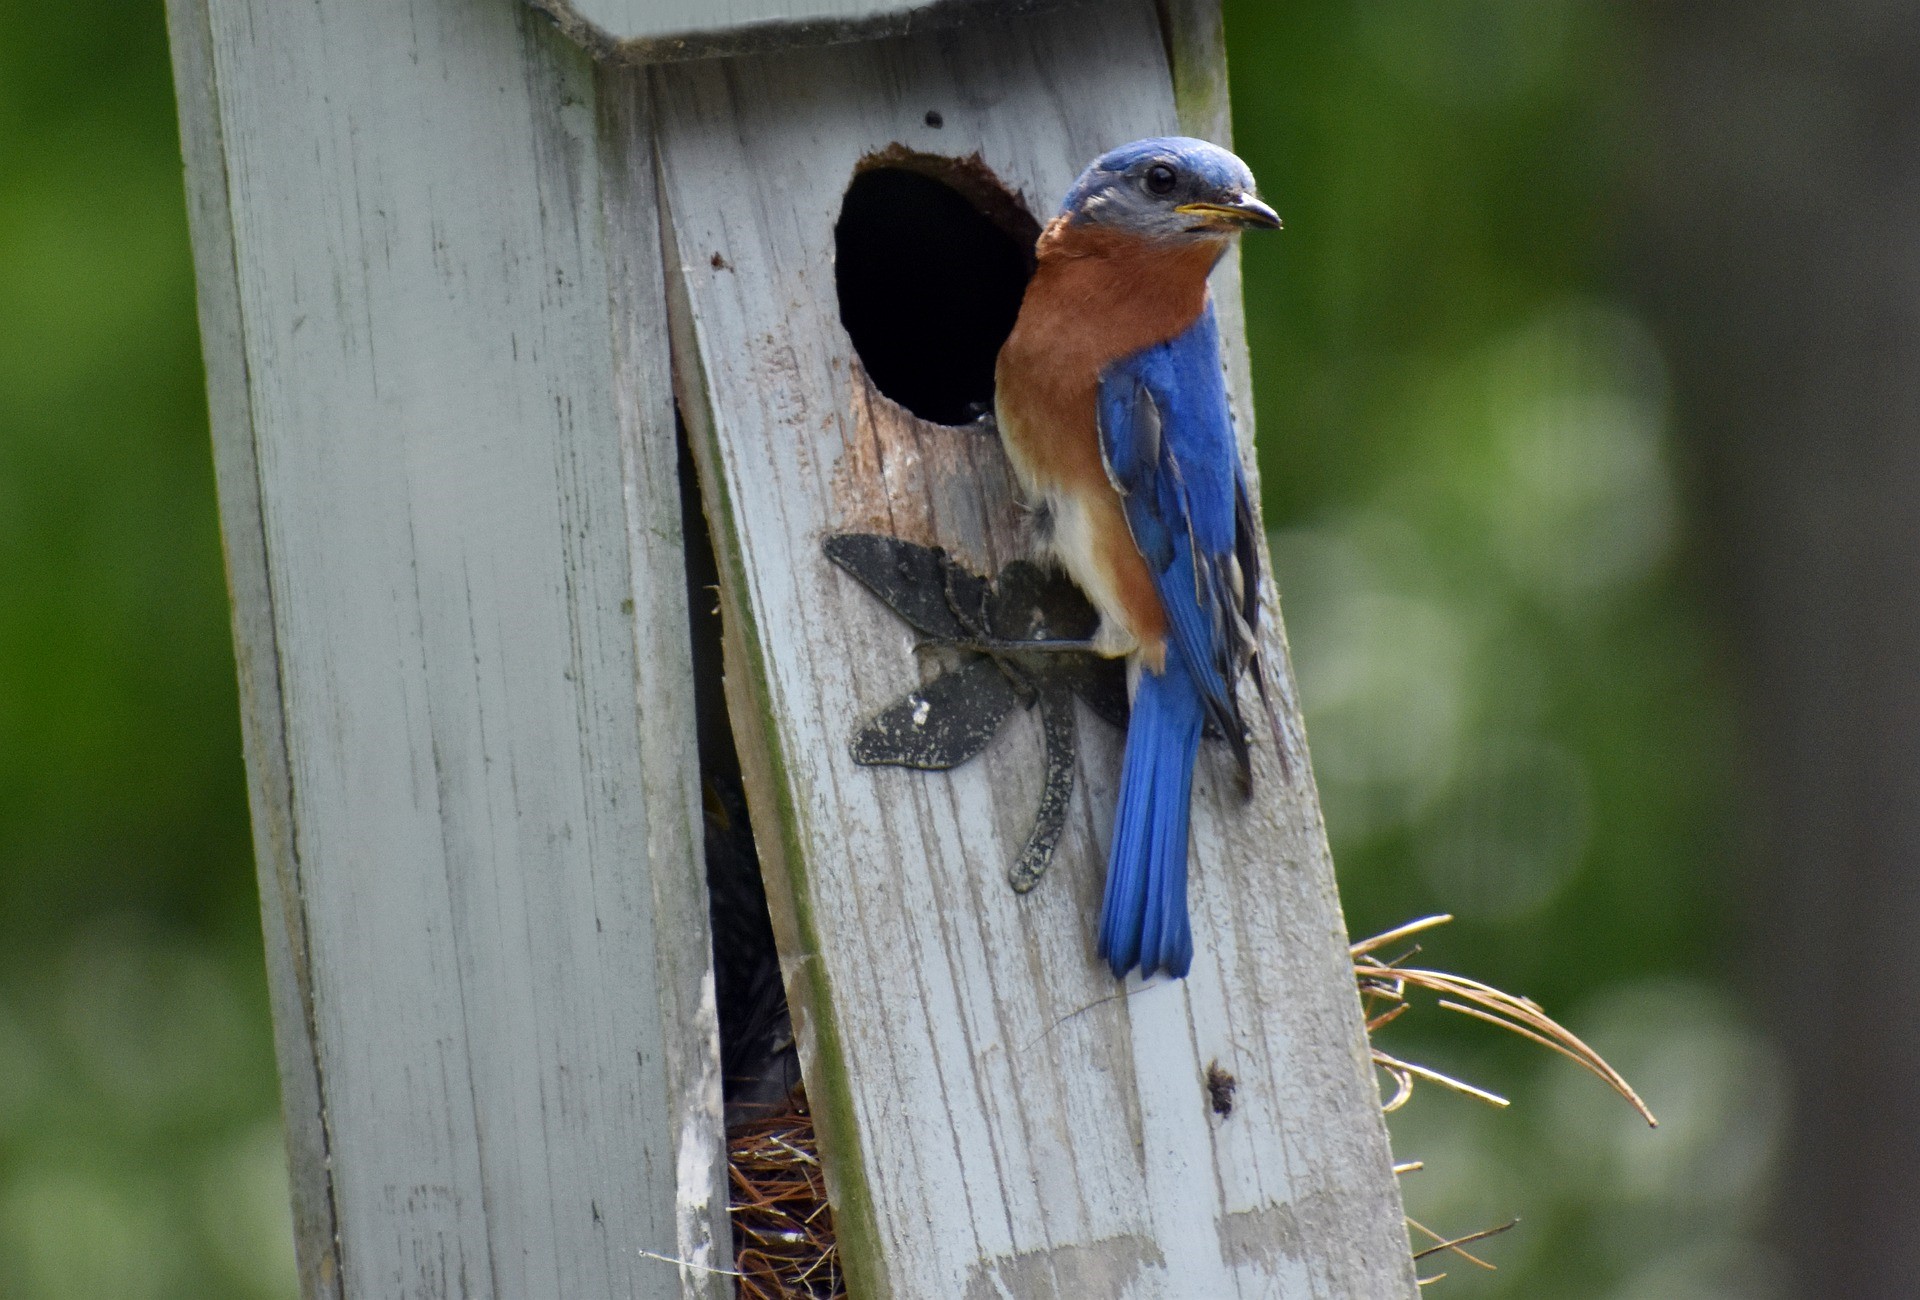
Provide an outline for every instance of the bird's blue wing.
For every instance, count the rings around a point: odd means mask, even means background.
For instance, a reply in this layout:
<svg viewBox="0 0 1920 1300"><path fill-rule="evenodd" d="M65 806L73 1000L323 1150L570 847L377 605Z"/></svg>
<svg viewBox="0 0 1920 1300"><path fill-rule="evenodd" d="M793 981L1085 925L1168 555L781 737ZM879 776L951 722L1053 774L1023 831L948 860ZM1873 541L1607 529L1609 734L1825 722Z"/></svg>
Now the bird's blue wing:
<svg viewBox="0 0 1920 1300"><path fill-rule="evenodd" d="M1205 699L1208 715L1233 745L1244 775L1249 769L1245 730L1234 687L1252 655L1258 580L1243 557L1257 555L1248 500L1221 365L1217 326L1210 306L1192 326L1172 339L1116 361L1101 376L1099 396L1100 443L1109 477L1120 494L1133 539L1149 566L1168 619L1172 653L1178 653Z"/></svg>

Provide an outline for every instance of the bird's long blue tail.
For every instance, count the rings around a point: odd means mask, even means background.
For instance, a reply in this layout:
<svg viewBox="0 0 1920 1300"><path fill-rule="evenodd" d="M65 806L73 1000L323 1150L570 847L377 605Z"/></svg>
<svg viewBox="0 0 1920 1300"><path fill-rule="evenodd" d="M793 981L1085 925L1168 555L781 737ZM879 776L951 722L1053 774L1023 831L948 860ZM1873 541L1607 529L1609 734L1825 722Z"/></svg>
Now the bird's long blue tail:
<svg viewBox="0 0 1920 1300"><path fill-rule="evenodd" d="M1193 952L1187 901L1189 819L1192 775L1201 737L1204 708L1201 693L1171 645L1165 673L1142 672L1132 704L1097 949L1118 977L1137 965L1145 976L1160 970L1179 978L1188 974Z"/></svg>

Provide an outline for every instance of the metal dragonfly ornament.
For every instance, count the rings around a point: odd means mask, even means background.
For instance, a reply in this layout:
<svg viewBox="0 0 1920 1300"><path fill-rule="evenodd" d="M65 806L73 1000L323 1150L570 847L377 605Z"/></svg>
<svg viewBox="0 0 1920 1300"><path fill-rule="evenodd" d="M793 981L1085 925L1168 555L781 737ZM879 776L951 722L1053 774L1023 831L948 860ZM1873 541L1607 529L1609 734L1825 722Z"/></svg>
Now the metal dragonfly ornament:
<svg viewBox="0 0 1920 1300"><path fill-rule="evenodd" d="M948 651L953 664L858 726L850 744L856 763L947 771L980 754L1017 707L1039 707L1045 745L1045 775L1034 825L1007 876L1017 893L1032 891L1047 870L1065 825L1079 747L1072 699L1078 695L1100 718L1124 731L1129 713L1124 664L1086 650L1099 619L1071 579L1021 560L1009 563L994 580L972 572L940 549L876 534L837 534L823 544L827 557L871 592L924 638L923 645Z"/></svg>

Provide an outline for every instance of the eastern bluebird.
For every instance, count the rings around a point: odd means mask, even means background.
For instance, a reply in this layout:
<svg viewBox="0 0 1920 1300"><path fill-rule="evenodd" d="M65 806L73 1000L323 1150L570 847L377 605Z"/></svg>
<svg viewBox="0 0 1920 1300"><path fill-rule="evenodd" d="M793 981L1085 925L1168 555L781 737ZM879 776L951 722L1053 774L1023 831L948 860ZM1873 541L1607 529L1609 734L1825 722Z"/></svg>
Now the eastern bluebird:
<svg viewBox="0 0 1920 1300"><path fill-rule="evenodd" d="M1037 245L1037 266L996 369L996 419L1009 458L1036 518L1043 544L1089 597L1102 618L1093 649L1107 656L1126 655L1134 692L1097 947L1115 973L1186 975L1193 956L1186 895L1191 776L1205 723L1211 721L1232 746L1244 783L1251 780L1248 740L1235 689L1242 672L1257 659L1259 580L1256 525L1230 413L1207 277L1241 229L1280 226L1239 157L1196 138L1154 138L1131 143L1102 156L1082 173Z"/></svg>

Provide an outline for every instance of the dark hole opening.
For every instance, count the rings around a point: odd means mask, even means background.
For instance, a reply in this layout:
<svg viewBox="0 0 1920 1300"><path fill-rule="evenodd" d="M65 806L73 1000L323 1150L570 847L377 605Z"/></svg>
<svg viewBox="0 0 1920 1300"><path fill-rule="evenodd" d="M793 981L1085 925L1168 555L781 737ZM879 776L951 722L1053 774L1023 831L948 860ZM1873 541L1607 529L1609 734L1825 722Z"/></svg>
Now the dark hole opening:
<svg viewBox="0 0 1920 1300"><path fill-rule="evenodd" d="M922 419L948 425L965 424L992 410L994 361L1013 325L1032 267L1038 225L1022 204L975 160L956 160L895 150L869 160L847 189L835 231L837 288L841 319L872 382L881 392Z"/></svg>
<svg viewBox="0 0 1920 1300"><path fill-rule="evenodd" d="M722 636L717 563L700 498L696 471L683 427L679 432L679 476L694 674L695 704L723 1090L728 1128L784 1102L800 1079L789 1015L763 880L749 819L744 785L724 695Z"/></svg>

